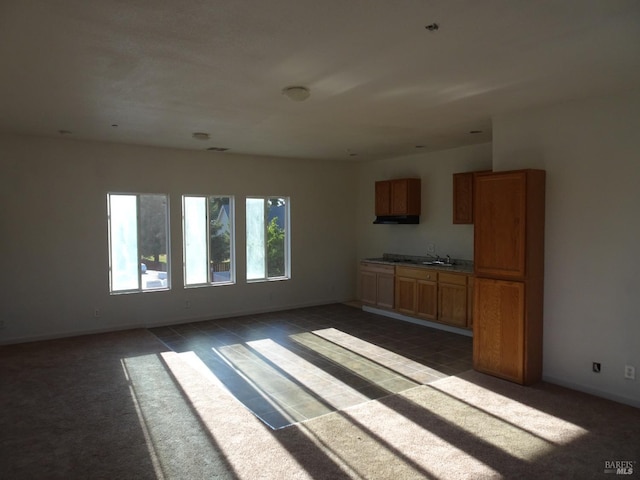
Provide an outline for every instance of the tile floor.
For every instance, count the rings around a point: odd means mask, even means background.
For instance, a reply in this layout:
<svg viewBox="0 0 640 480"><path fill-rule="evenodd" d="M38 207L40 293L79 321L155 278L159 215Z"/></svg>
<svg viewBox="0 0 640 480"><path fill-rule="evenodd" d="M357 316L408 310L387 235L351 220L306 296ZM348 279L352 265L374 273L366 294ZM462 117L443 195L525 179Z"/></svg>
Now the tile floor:
<svg viewBox="0 0 640 480"><path fill-rule="evenodd" d="M150 329L166 346L177 353L194 352L235 397L271 428L276 429L367 401L395 393L451 375L472 369L472 338L376 315L348 305L329 305L162 327Z"/></svg>

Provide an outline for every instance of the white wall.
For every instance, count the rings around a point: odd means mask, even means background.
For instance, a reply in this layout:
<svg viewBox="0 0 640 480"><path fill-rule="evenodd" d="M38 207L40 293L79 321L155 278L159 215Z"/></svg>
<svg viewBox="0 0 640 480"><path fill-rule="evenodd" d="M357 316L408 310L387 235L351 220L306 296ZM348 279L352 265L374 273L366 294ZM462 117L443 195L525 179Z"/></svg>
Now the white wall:
<svg viewBox="0 0 640 480"><path fill-rule="evenodd" d="M410 255L427 255L427 245L432 242L436 247L436 254L443 256L449 255L454 258L473 260L473 225L456 225L452 224L453 173L491 169L491 143L479 145L359 164L359 180L357 211L358 239L358 258L376 257L386 253L396 253ZM375 181L406 177L420 177L422 182L421 211L420 223L416 225L377 225L371 224L375 218Z"/></svg>
<svg viewBox="0 0 640 480"><path fill-rule="evenodd" d="M334 163L254 157L24 136L0 135L0 234L2 249L2 282L0 306L0 343L4 343L140 326L148 326L348 300L355 298L355 208L356 194L354 190L356 166L350 163ZM132 192L165 193L170 194L172 290L109 296L106 203L106 192ZM182 280L181 197L183 193L235 195L237 209L238 285L184 289ZM279 195L291 197L292 277L290 281L249 284L244 283L244 199L245 195ZM96 306L102 310L99 319L93 316ZM185 300L191 301L191 309L185 309Z"/></svg>
<svg viewBox="0 0 640 480"><path fill-rule="evenodd" d="M544 311L544 379L575 388L640 406L640 262L637 256L640 243L640 91L617 96L572 102L546 108L499 116L493 120L493 164L495 170L538 168L546 170L545 306ZM625 380L622 375L625 363L636 366L636 381ZM602 363L602 373L593 374L590 367L594 361Z"/></svg>
<svg viewBox="0 0 640 480"><path fill-rule="evenodd" d="M452 173L492 168L499 170L539 168L547 170L545 289L544 379L640 406L640 262L636 259L640 232L640 92L497 116L494 120L493 143L368 163L331 163L229 155L0 134L0 243L3 256L0 296L0 343L224 316L352 299L356 294L356 267L359 259L389 252L424 256L428 242L437 244L437 254L469 259L473 258L473 227L452 224ZM238 249L238 285L195 289L182 289L180 213L181 193L234 194L241 207L244 195L288 195L292 197L293 273L292 281L245 285L243 281L244 250ZM168 192L171 200L173 290L114 296L108 295L106 200L107 191ZM374 181L408 176L422 177L422 216L420 225L374 225ZM244 245L243 209L238 207L238 246ZM637 380L623 379L624 364L636 366ZM602 362L602 374L591 373L592 361ZM101 318L92 317L95 306L103 309ZM185 300L191 300L192 308L185 310Z"/></svg>

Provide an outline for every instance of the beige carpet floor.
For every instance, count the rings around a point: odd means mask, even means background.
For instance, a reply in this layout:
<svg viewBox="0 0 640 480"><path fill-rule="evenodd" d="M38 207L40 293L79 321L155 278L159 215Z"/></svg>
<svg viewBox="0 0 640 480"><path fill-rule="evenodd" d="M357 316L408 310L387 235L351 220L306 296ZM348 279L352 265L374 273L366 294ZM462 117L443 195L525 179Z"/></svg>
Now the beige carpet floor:
<svg viewBox="0 0 640 480"><path fill-rule="evenodd" d="M208 479L212 478L255 479L448 479L516 478L520 479L615 478L616 473L604 473L611 461L628 461L635 472L625 478L639 477L640 443L640 410L545 383L526 388L471 371L341 410L279 430L271 430L234 397L195 354L171 352L146 330L130 331L2 347L0 351L0 479Z"/></svg>

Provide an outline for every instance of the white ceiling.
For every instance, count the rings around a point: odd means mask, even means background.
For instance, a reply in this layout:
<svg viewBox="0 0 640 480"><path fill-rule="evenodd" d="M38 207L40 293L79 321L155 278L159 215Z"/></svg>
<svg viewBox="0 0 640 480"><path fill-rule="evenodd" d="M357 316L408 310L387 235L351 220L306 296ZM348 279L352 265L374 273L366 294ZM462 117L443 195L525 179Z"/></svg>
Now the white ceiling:
<svg viewBox="0 0 640 480"><path fill-rule="evenodd" d="M640 86L640 0L81 0L0 0L0 131L203 150L209 147L226 147L232 153L343 160L368 160L417 153L416 145L428 151L490 141L492 115ZM307 85L312 95L305 102L293 102L281 94L284 86ZM209 132L210 140L193 140L192 132ZM435 22L440 28L434 33L424 27Z"/></svg>

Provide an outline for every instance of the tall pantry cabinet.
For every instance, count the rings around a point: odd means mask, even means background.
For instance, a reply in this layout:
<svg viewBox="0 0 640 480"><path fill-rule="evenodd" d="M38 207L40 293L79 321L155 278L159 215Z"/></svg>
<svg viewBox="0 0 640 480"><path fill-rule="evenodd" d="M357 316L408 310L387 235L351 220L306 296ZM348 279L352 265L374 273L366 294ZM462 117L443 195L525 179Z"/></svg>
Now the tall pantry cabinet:
<svg viewBox="0 0 640 480"><path fill-rule="evenodd" d="M543 282L544 270L544 232L545 172L541 170L519 170L513 171L480 173L476 175L474 186L474 271L475 275L474 296L474 329L473 362L476 370L525 385L541 380L542 370Z"/></svg>

